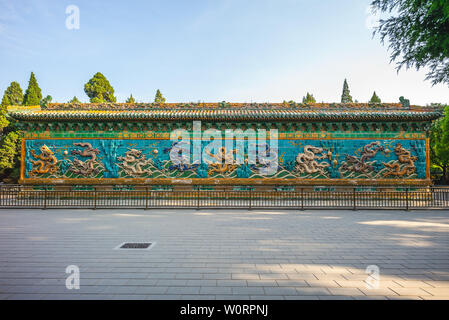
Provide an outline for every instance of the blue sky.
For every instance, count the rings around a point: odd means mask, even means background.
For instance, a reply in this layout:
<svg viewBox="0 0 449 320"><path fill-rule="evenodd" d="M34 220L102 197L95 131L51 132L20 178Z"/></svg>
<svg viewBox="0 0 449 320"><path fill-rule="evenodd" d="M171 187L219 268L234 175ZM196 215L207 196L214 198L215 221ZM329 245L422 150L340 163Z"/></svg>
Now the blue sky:
<svg viewBox="0 0 449 320"><path fill-rule="evenodd" d="M30 72L34 71L44 95L50 94L54 101L65 102L76 95L81 101L89 101L82 87L96 71L102 72L113 85L119 102L123 102L131 92L138 101L152 102L157 88L161 90L168 102L226 101L235 102L281 102L285 100L300 101L307 91L312 92L318 101L339 102L344 78L348 79L352 96L360 102L367 102L375 89L384 102L396 102L402 94L414 104L426 104L432 102L449 102L449 89L447 85L432 86L425 78L425 71L405 70L397 74L394 65L389 63L389 53L368 27L371 19L367 9L371 0L206 0L176 1L164 0L135 1L15 0L0 0L0 92L4 91L11 81L18 81L25 91ZM67 5L77 5L80 11L80 30L66 29Z"/></svg>

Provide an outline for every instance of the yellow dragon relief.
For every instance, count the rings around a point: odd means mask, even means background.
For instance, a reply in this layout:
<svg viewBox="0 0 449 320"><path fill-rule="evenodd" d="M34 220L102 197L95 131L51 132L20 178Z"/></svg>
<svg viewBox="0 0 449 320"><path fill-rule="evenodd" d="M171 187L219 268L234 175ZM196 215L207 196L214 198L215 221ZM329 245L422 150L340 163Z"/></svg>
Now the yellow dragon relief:
<svg viewBox="0 0 449 320"><path fill-rule="evenodd" d="M210 161L206 160L206 161L211 168L208 172L210 174L214 172L221 173L230 172L237 168L235 164L234 157L235 150L227 151L225 147L221 147L216 154L212 154L207 148L205 151L210 157L214 158L214 161Z"/></svg>
<svg viewBox="0 0 449 320"><path fill-rule="evenodd" d="M33 165L33 169L29 173L30 177L37 175L35 174L55 173L57 170L57 160L53 153L46 145L42 145L40 148L41 155L37 155L34 150L29 150L32 157L39 160L34 160L30 158L29 160Z"/></svg>
<svg viewBox="0 0 449 320"><path fill-rule="evenodd" d="M416 169L414 162L417 161L417 157L411 156L411 152L407 150L402 147L401 143L397 143L394 151L398 158L398 160L391 164L383 162L384 165L389 169L387 172L383 173L384 177L393 176L401 177L405 175L409 176L414 173L415 173ZM406 164L402 169L401 168L401 164Z"/></svg>

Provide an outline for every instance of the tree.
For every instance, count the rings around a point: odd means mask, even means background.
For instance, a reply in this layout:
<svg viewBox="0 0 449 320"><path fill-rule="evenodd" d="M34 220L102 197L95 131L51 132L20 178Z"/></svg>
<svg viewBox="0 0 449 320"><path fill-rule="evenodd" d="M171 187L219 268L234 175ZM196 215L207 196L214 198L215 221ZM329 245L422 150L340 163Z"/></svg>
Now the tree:
<svg viewBox="0 0 449 320"><path fill-rule="evenodd" d="M11 105L10 101L7 95L5 94L4 93L1 103L1 107L5 108Z"/></svg>
<svg viewBox="0 0 449 320"><path fill-rule="evenodd" d="M135 99L133 97L131 93L130 97L126 100L126 103L135 103Z"/></svg>
<svg viewBox="0 0 449 320"><path fill-rule="evenodd" d="M8 105L21 105L24 99L23 92L21 88L19 83L14 81L15 82L11 82L10 86L5 90L4 95L4 99L6 96L8 103ZM2 100L2 104L3 106L3 102Z"/></svg>
<svg viewBox="0 0 449 320"><path fill-rule="evenodd" d="M23 101L23 105L29 106L34 105L39 105L42 99L42 95L41 90L38 85L37 81L33 72L31 72L30 78L27 90L26 90Z"/></svg>
<svg viewBox="0 0 449 320"><path fill-rule="evenodd" d="M434 121L434 122L430 131L430 158L432 167L438 167L442 172L441 183L449 183L449 106L445 106L445 116Z"/></svg>
<svg viewBox="0 0 449 320"><path fill-rule="evenodd" d="M69 102L69 103L74 104L81 104L81 103L75 95Z"/></svg>
<svg viewBox="0 0 449 320"><path fill-rule="evenodd" d="M374 92L369 102L370 103L381 103L381 100L377 95L375 91Z"/></svg>
<svg viewBox="0 0 449 320"><path fill-rule="evenodd" d="M45 98L40 101L40 105L43 107L48 107L48 104L52 101L52 97L49 95L48 94Z"/></svg>
<svg viewBox="0 0 449 320"><path fill-rule="evenodd" d="M112 103L116 102L116 98L114 95L114 89L104 75L98 72L84 85L84 90L87 96L90 98L90 102L95 103Z"/></svg>
<svg viewBox="0 0 449 320"><path fill-rule="evenodd" d="M0 146L0 171L2 172L6 169L10 169L14 167L15 157L17 152L19 136L17 132L11 131L5 136L1 139Z"/></svg>
<svg viewBox="0 0 449 320"><path fill-rule="evenodd" d="M307 92L306 96L302 98L302 103L307 104L317 103L316 102L316 100L312 94L310 94Z"/></svg>
<svg viewBox="0 0 449 320"><path fill-rule="evenodd" d="M353 101L351 96L350 93L349 87L346 79L345 78L343 86L343 90L341 98L341 102L344 103L352 103Z"/></svg>
<svg viewBox="0 0 449 320"><path fill-rule="evenodd" d="M165 103L165 99L162 95L159 89L158 88L156 93L154 102L159 104L163 104Z"/></svg>
<svg viewBox="0 0 449 320"><path fill-rule="evenodd" d="M373 11L378 11L390 14L395 11L390 17L379 21L379 26L374 29L374 35L379 33L382 44L388 39L389 46L388 47L391 51L391 62L396 61L398 71L403 67L409 68L414 67L418 70L423 67L427 67L431 70L427 73L426 80L431 80L432 84L444 83L449 84L449 1L445 0L374 0L371 4Z"/></svg>
<svg viewBox="0 0 449 320"><path fill-rule="evenodd" d="M0 132L4 131L3 130L3 128L7 127L9 124L10 123L6 117L7 110L7 106L9 105L5 105L4 107L3 103L0 108Z"/></svg>

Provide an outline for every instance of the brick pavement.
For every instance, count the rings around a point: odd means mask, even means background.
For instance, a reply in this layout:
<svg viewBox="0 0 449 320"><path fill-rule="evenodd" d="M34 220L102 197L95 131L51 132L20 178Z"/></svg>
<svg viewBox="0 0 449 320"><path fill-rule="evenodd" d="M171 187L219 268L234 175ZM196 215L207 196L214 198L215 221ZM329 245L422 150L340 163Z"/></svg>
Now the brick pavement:
<svg viewBox="0 0 449 320"><path fill-rule="evenodd" d="M215 210L91 210L4 210L0 211L0 299L449 299L449 211L363 211ZM76 264L80 269L80 290L68 290L65 285L66 278L65 267ZM126 241L136 242L143 241L157 242L150 250L113 250L116 246ZM368 275L365 268L370 265L376 265L380 272L379 288L372 288L366 281Z"/></svg>

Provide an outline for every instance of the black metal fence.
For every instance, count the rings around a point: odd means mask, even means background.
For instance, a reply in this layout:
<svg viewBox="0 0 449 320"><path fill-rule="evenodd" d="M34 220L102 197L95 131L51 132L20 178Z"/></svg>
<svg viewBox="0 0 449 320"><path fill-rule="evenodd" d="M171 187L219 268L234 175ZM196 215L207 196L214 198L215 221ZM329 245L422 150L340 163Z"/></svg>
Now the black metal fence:
<svg viewBox="0 0 449 320"><path fill-rule="evenodd" d="M151 185L141 186L58 186L0 185L0 208L89 208L93 209L108 208L140 208L144 209L159 208L229 208L258 209L276 208L293 209L320 209L324 208L347 209L400 209L404 210L424 208L429 209L449 209L449 187L416 187L380 186L358 187L334 186L187 186L155 186Z"/></svg>

